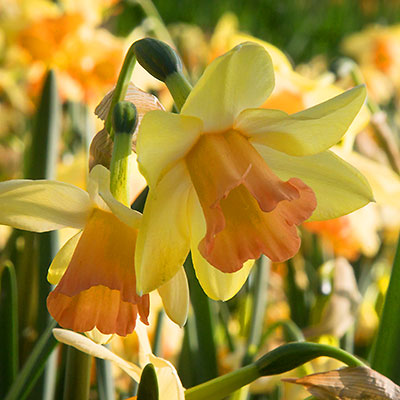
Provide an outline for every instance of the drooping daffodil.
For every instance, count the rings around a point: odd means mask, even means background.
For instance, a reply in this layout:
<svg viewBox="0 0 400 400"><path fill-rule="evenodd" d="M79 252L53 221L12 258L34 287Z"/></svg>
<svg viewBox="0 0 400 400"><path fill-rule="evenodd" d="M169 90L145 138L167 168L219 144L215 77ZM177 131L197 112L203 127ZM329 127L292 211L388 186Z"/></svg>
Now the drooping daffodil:
<svg viewBox="0 0 400 400"><path fill-rule="evenodd" d="M364 103L366 92L363 86L357 87L312 108L290 115L282 111L257 108L264 104L274 87L274 73L271 58L262 46L247 41L210 63L189 95L179 114L153 111L145 115L139 128L137 147L139 167L146 179L150 189L137 242L135 261L138 293L147 293L163 284L176 274L190 249L197 278L209 298L227 300L241 288L251 268L251 260L264 254L276 262L287 260L298 252L300 241L296 226L308 219L329 219L348 213L365 205L373 199L369 184L357 170L328 150L340 140Z"/></svg>
<svg viewBox="0 0 400 400"><path fill-rule="evenodd" d="M53 329L53 333L56 339L65 344L72 346L81 351L95 357L111 361L127 373L133 379L138 383L141 377L142 369L147 363L152 363L155 368L159 389L159 400L184 400L184 389L174 366L168 361L162 358L156 356L152 353L146 329L139 321L135 331L138 337L139 345L139 366L125 360L114 353L105 347L78 333L62 329Z"/></svg>
<svg viewBox="0 0 400 400"><path fill-rule="evenodd" d="M103 334L116 334L125 336L134 330L138 313L141 320L146 323L149 312L149 295L138 296L136 292L136 281L134 263L135 246L142 215L123 205L114 198L110 191L110 173L105 167L98 165L92 169L89 176L87 192L73 185L56 181L42 180L11 180L0 183L0 224L9 225L16 228L36 232L43 232L68 227L81 229L81 231L68 240L55 257L48 272L48 281L56 286L47 299L47 306L50 313L62 327L81 332L91 331L95 328ZM175 277L159 289L167 313L177 324L184 325L188 308L188 291L186 277L182 269Z"/></svg>

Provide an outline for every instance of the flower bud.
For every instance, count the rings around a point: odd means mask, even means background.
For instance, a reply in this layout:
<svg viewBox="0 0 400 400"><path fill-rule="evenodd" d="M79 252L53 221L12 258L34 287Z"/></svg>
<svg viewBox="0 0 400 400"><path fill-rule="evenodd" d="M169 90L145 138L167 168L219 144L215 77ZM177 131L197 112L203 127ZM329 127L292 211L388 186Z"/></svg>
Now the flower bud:
<svg viewBox="0 0 400 400"><path fill-rule="evenodd" d="M361 366L363 363L350 354L341 349L335 347L322 344L305 342L296 342L283 345L266 354L256 361L255 363L261 376L275 375L289 371L301 365L318 357L325 356L334 358L345 363L350 366Z"/></svg>
<svg viewBox="0 0 400 400"><path fill-rule="evenodd" d="M137 112L136 108L134 104L128 101L119 101L115 106L113 110L113 118L112 120L114 132L117 134L122 133L132 135L135 130L137 123Z"/></svg>
<svg viewBox="0 0 400 400"><path fill-rule="evenodd" d="M180 59L176 52L167 44L156 39L150 38L145 38L135 42L133 45L137 60L141 66L153 76L159 80L165 82L166 80L171 74L182 71L182 64Z"/></svg>
<svg viewBox="0 0 400 400"><path fill-rule="evenodd" d="M153 364L149 363L144 368L142 372L141 378L138 389L137 396L137 400L159 400L159 392L158 381L155 368L154 368Z"/></svg>

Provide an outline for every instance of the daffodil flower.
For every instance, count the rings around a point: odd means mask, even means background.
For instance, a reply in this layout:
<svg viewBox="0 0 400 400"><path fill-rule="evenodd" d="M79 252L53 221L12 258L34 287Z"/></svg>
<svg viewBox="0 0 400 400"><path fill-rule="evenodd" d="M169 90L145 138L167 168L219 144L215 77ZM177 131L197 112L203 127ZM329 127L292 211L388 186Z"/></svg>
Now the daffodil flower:
<svg viewBox="0 0 400 400"><path fill-rule="evenodd" d="M48 274L49 282L58 286L48 295L47 306L50 313L62 327L81 332L92 331L95 327L103 334L116 334L125 336L135 328L137 313L145 324L149 313L149 295L140 296L136 295L136 282L134 264L134 254L141 214L119 203L110 192L110 173L105 167L98 165L92 169L89 178L87 192L75 186L57 181L39 180L12 180L0 183L0 223L29 231L42 232L68 227L82 229L68 241L57 254L50 267ZM186 319L188 304L188 293L186 277L182 269L175 277L159 290L167 313L178 324L183 325Z"/></svg>
<svg viewBox="0 0 400 400"><path fill-rule="evenodd" d="M184 389L174 366L168 361L162 358L156 356L152 353L145 326L138 322L136 331L139 341L139 361L140 367L121 358L105 347L96 343L84 336L75 332L62 329L53 329L53 333L56 339L61 342L77 348L79 350L95 357L111 361L127 373L136 382L140 381L142 369L147 363L152 363L155 367L159 389L160 400L184 400Z"/></svg>
<svg viewBox="0 0 400 400"><path fill-rule="evenodd" d="M285 261L299 250L300 242L296 226L308 219L329 219L348 213L363 206L373 199L368 182L358 171L328 150L341 139L365 100L365 87L357 87L312 108L290 115L278 110L259 109L274 88L274 74L271 60L267 52L259 45L248 42L236 47L210 64L188 97L179 115L160 111L152 111L145 115L139 129L137 145L139 167L146 179L150 189L137 242L135 266L139 293L148 293L176 275L190 248L197 277L209 298L225 300L233 296L243 284L251 267L251 260L265 254L273 261Z"/></svg>

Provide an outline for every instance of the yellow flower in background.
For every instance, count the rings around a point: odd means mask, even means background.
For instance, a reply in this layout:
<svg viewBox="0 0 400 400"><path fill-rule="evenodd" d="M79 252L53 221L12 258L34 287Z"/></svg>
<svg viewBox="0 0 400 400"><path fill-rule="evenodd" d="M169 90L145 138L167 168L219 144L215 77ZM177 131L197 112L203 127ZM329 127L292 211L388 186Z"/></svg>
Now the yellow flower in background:
<svg viewBox="0 0 400 400"><path fill-rule="evenodd" d="M273 261L283 261L293 256L301 245L296 226L309 218L326 219L342 215L364 206L372 199L372 193L366 180L359 172L328 150L341 139L363 104L365 97L365 87L358 87L310 109L291 115L281 111L256 108L264 103L274 88L274 74L271 59L263 47L253 43L243 43L209 65L184 104L180 115L157 111L153 111L145 115L139 129L137 144L139 166L148 183L150 189L138 238L136 256L137 283L139 292L148 293L173 277L185 259L190 247L197 276L204 290L211 298L225 300L233 296L244 283L251 267L251 260L265 254Z"/></svg>
<svg viewBox="0 0 400 400"><path fill-rule="evenodd" d="M90 172L87 192L75 186L63 182L40 180L13 180L0 183L0 223L29 231L42 232L68 227L82 229L68 241L57 254L50 267L48 275L49 282L58 286L48 295L47 304L50 313L63 327L81 332L91 331L95 328L103 334L116 334L124 336L133 331L138 313L142 321L147 322L149 310L149 295L140 297L136 293L136 284L134 264L134 252L141 215L115 200L109 190L110 171L99 165ZM188 307L188 291L186 277L182 269L175 277L159 290L167 313L175 322L181 325L185 323Z"/></svg>
<svg viewBox="0 0 400 400"><path fill-rule="evenodd" d="M139 363L140 367L121 358L105 347L80 334L70 331L62 329L53 329L53 333L56 339L65 344L72 346L81 351L95 357L111 361L124 371L135 381L139 384L143 366L144 368L147 363L152 363L156 371L159 390L159 400L184 400L184 389L174 366L168 361L162 358L156 356L152 353L145 327L139 322L135 331L138 337L139 345Z"/></svg>
<svg viewBox="0 0 400 400"><path fill-rule="evenodd" d="M400 77L398 73L400 66L400 26L396 25L388 27L376 25L367 28L361 32L353 34L344 39L342 46L343 52L352 57L357 61L364 76L370 94L378 103L386 103L400 87Z"/></svg>
<svg viewBox="0 0 400 400"><path fill-rule="evenodd" d="M57 70L60 92L63 97L78 101L92 101L110 88L116 80L126 47L125 41L114 36L101 26L104 10L112 5L113 1L89 0L91 1L62 0L55 5L50 2L37 0L29 2L25 0L17 0L0 10L0 29L5 32L7 40L7 59L13 59L16 67L21 68L21 73L18 77L18 84L27 83L30 94L35 96L40 88L43 76L49 68Z"/></svg>

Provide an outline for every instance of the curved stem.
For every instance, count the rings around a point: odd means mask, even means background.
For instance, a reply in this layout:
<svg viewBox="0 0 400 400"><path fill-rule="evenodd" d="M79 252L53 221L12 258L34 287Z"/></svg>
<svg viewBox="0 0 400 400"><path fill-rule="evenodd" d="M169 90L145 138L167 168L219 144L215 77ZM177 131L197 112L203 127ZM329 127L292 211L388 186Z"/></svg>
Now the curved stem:
<svg viewBox="0 0 400 400"><path fill-rule="evenodd" d="M124 100L128 87L136 62L136 57L134 51L134 45L131 45L125 57L117 83L116 87L115 87L109 111L105 123L105 127L111 138L113 139L114 135L112 124L112 118L114 106L120 101Z"/></svg>

